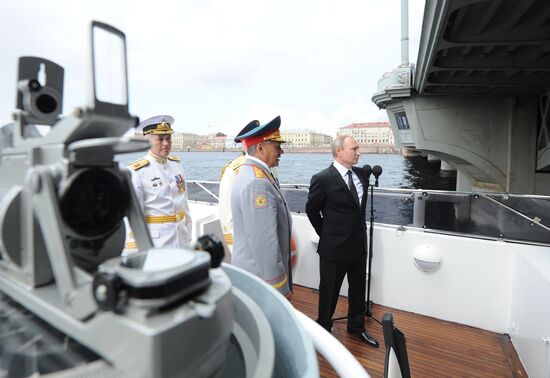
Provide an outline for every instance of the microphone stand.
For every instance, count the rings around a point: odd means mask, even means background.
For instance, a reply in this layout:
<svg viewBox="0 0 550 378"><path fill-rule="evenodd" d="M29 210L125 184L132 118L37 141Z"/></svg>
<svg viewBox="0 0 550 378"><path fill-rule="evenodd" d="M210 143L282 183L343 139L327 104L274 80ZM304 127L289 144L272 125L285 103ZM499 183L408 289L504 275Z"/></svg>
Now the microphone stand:
<svg viewBox="0 0 550 378"><path fill-rule="evenodd" d="M370 185L370 180L367 181L370 187L370 205L371 213L370 217L369 240L368 260L367 277L367 299L365 305L366 309L365 314L366 317L369 317L381 324L379 321L372 316L372 307L373 303L370 298L371 276L372 269L373 249L373 236L374 214L373 198L374 198L373 190L374 186L378 187L378 179L382 172L382 168L377 165L372 168L372 172L375 178L375 182L374 185Z"/></svg>
<svg viewBox="0 0 550 378"><path fill-rule="evenodd" d="M372 300L370 300L371 274L373 253L373 230L374 218L373 195L373 187L378 185L378 176L375 179L375 185L370 185L370 181L369 179L370 195L370 214L369 237L368 259L367 276L367 290L366 311L365 316L372 317Z"/></svg>

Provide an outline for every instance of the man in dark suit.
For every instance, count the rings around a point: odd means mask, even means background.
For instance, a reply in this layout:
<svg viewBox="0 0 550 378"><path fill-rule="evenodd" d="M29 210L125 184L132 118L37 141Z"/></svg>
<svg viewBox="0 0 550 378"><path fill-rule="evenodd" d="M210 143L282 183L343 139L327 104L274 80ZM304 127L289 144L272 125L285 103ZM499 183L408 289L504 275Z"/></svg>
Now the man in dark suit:
<svg viewBox="0 0 550 378"><path fill-rule="evenodd" d="M378 347L378 342L367 333L364 327L366 276L367 240L365 217L368 189L366 174L363 170L353 166L357 163L360 155L358 143L350 136L339 136L332 142L333 164L312 177L306 207L307 216L320 238L317 251L320 257L320 273L318 323L330 332L332 325L332 319L338 299L340 289L345 275L347 274L349 286L348 295L348 316L347 331L371 346Z"/></svg>

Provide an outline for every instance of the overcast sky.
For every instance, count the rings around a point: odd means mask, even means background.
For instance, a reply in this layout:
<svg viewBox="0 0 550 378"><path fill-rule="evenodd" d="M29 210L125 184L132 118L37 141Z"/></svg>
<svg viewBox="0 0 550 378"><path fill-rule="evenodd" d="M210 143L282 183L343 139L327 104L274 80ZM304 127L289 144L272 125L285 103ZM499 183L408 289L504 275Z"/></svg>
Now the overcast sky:
<svg viewBox="0 0 550 378"><path fill-rule="evenodd" d="M203 134L220 131L233 135L252 119L259 119L262 124L278 115L282 116L282 129L311 129L333 134L337 128L355 122L385 121L388 117L372 103L371 98L382 74L400 65L400 0L205 0L105 1L20 0L2 2L0 6L0 124L9 123L15 104L15 88L18 56L40 56L65 67L65 90L64 114L87 102L89 69L89 24L93 19L111 24L127 34L130 112L144 119L157 114L169 114L175 117L176 131ZM416 61L424 4L424 0L409 0L410 61Z"/></svg>

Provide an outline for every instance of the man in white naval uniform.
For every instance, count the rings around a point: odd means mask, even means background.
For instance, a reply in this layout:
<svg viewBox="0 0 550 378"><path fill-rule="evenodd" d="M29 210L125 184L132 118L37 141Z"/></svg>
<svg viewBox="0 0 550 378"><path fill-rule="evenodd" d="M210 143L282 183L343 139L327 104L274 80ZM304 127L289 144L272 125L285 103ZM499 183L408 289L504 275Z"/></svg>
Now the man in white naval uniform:
<svg viewBox="0 0 550 378"><path fill-rule="evenodd" d="M276 166L283 151L280 144L284 142L280 135L279 129L281 121L279 116L270 122L255 128L241 137L245 141L248 153L244 162L236 171L236 178L231 195L231 205L233 218L234 244L232 260L232 264L260 277L283 295L290 299L292 294L292 276L290 258L291 216L285 200L275 180L270 172L270 168Z"/></svg>
<svg viewBox="0 0 550 378"><path fill-rule="evenodd" d="M138 127L143 130L143 135L150 141L150 149L145 156L129 165L132 173L132 182L153 242L155 247L180 247L190 242L192 225L189 211L187 187L184 172L178 157L170 155L172 144L171 140L173 117L164 115L150 118L142 122ZM128 229L125 253L136 249L135 240L132 231Z"/></svg>
<svg viewBox="0 0 550 378"><path fill-rule="evenodd" d="M218 197L220 221L225 243L230 253L233 251L233 224L231 208L231 193L237 175L236 173L238 169L244 162L246 158L246 144L241 141L240 137L260 125L258 120L253 120L246 125L238 134L234 139L235 143L242 143L242 153L234 159L228 163L222 168L219 189L219 199Z"/></svg>

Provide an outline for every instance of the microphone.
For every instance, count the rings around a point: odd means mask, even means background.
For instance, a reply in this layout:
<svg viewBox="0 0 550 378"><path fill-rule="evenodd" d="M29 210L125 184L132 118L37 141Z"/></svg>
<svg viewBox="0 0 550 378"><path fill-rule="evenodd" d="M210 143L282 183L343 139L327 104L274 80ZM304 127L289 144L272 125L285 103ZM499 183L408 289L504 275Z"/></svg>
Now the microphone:
<svg viewBox="0 0 550 378"><path fill-rule="evenodd" d="M371 166L367 164L368 165L364 165L362 169L364 170L367 180L368 181L370 181L370 178L372 170Z"/></svg>
<svg viewBox="0 0 550 378"><path fill-rule="evenodd" d="M375 177L375 186L378 187L378 178L382 173L383 170L381 166L377 165L375 165L372 169L372 173Z"/></svg>

